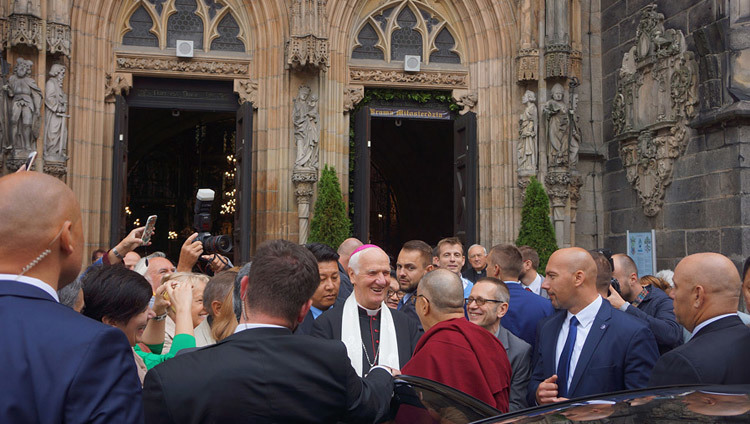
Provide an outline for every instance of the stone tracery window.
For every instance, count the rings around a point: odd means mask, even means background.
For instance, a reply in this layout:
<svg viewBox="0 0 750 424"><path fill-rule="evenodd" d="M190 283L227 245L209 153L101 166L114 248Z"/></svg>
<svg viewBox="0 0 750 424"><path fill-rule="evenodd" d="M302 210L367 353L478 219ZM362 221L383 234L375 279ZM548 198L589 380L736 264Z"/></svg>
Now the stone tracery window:
<svg viewBox="0 0 750 424"><path fill-rule="evenodd" d="M245 52L249 43L247 25L242 25L247 19L241 21L242 0L125 0L120 19L121 25L121 44L144 47L156 47L160 49L174 48L177 40L192 40L196 50L212 51Z"/></svg>
<svg viewBox="0 0 750 424"><path fill-rule="evenodd" d="M377 9L364 19L358 27L351 52L351 59L383 60L388 62L403 61L405 55L420 55L424 63L437 63L460 64L462 59L455 33L449 24L437 13L423 2L416 0L398 0Z"/></svg>

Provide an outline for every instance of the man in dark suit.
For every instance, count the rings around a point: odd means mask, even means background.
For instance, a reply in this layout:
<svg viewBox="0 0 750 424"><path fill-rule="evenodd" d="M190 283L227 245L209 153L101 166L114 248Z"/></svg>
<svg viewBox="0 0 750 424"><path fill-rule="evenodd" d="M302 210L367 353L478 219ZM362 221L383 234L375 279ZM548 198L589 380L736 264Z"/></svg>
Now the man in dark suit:
<svg viewBox="0 0 750 424"><path fill-rule="evenodd" d="M550 257L543 286L548 292L553 305L560 311L542 323L537 336L539 341L533 356L533 369L528 396L530 404L546 404L583 396L645 387L653 365L658 360L658 350L653 334L641 320L615 309L597 293L596 284L597 267L591 255L585 250L578 248L559 249Z"/></svg>
<svg viewBox="0 0 750 424"><path fill-rule="evenodd" d="M518 411L527 407L527 395L528 385L531 375L531 359L532 349L530 345L510 332L502 326L501 320L507 312L510 295L506 284L498 279L490 277L479 278L473 287L470 297L466 299L466 307L470 321L484 328L496 336L503 346L510 362L512 372L510 384L509 405L509 412Z"/></svg>
<svg viewBox="0 0 750 424"><path fill-rule="evenodd" d="M36 172L20 172L0 178L0 230L4 240L0 245L0 321L4 324L0 336L0 394L0 422L5 423L137 423L143 420L140 385L131 348L124 333L120 330L89 319L59 303L57 291L73 281L81 268L83 247L83 233L80 208L72 191L58 179Z"/></svg>
<svg viewBox="0 0 750 424"><path fill-rule="evenodd" d="M673 277L674 287L669 294L674 300L674 307L678 322L691 332L691 338L683 345L663 355L654 368L649 385L656 386L683 384L745 384L750 382L750 369L747 365L747 356L750 351L750 329L742 323L736 312L741 284L738 272L731 260L717 253L700 253L685 257L677 266Z"/></svg>
<svg viewBox="0 0 750 424"><path fill-rule="evenodd" d="M374 422L387 414L393 390L391 371L382 366L372 370L365 379L359 378L347 359L345 347L340 343L292 334L292 330L303 320L311 305L311 296L319 285L319 279L316 260L306 248L281 240L273 240L259 245L248 276L242 279L244 306L241 322L233 335L214 345L167 361L149 371L144 382L144 403L147 423L251 422L256 423L296 422L327 423L340 421L351 422Z"/></svg>
<svg viewBox="0 0 750 424"><path fill-rule="evenodd" d="M620 282L620 293L614 290L610 290L610 294L607 298L613 307L644 320L654 334L661 354L665 353L682 344L682 329L676 320L672 300L660 289L651 285L641 286L636 264L630 257L624 254L616 254L612 256L614 264L613 276Z"/></svg>
<svg viewBox="0 0 750 424"><path fill-rule="evenodd" d="M320 338L343 341L347 348L348 356L359 375L366 375L373 366L380 364L400 369L412 356L420 335L417 325L412 319L399 311L388 308L383 301L389 287L390 267L388 255L381 249L373 245L364 245L352 254L349 263L349 274L354 287L353 295L349 297L342 307L333 309L322 314L314 323L312 335Z"/></svg>
<svg viewBox="0 0 750 424"><path fill-rule="evenodd" d="M420 240L411 240L404 244L397 258L396 271L400 288L405 294L399 302L398 306L398 310L402 312L414 320L418 325L421 332L423 328L415 309L414 303L409 299L416 294L419 283L426 273L433 269L432 260L432 248L426 243Z"/></svg>
<svg viewBox="0 0 750 424"><path fill-rule="evenodd" d="M508 244L493 246L488 256L488 276L496 278L505 282L510 294L509 309L503 320L503 326L515 335L534 347L538 322L551 315L554 311L550 301L523 288L519 280L523 265L522 255L516 247Z"/></svg>
<svg viewBox="0 0 750 424"><path fill-rule="evenodd" d="M320 243L311 243L304 246L315 256L318 265L318 269L320 277L320 284L311 298L312 304L305 318L295 331L295 334L305 334L309 335L312 331L314 322L322 313L331 308L336 307L341 307L346 299L339 298L340 277L338 266L339 254L327 245Z"/></svg>
<svg viewBox="0 0 750 424"><path fill-rule="evenodd" d="M487 252L485 248L478 244L471 245L467 251L468 263L468 267L462 271L462 277L474 283L479 279L486 276L487 259Z"/></svg>

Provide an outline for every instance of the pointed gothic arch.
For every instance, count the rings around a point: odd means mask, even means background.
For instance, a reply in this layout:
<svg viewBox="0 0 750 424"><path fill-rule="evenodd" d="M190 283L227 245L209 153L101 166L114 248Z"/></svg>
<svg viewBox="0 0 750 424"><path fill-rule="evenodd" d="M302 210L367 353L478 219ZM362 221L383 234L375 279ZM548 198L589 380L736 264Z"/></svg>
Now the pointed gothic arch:
<svg viewBox="0 0 750 424"><path fill-rule="evenodd" d="M403 60L404 54L418 54L424 63L446 63L461 64L466 62L458 32L448 20L439 12L425 2L417 0L396 0L378 7L367 14L356 24L349 51L349 59L379 59L389 63ZM441 51L440 55L433 54Z"/></svg>

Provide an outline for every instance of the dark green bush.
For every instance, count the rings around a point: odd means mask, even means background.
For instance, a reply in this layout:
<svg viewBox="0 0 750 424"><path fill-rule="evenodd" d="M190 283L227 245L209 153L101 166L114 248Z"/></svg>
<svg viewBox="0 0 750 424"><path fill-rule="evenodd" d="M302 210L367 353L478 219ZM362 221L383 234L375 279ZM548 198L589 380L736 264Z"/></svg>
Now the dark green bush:
<svg viewBox="0 0 750 424"><path fill-rule="evenodd" d="M521 225L518 237L516 240L516 246L528 245L535 249L540 256L539 272L544 273L548 259L554 251L558 249L556 242L555 233L550 217L550 204L549 199L542 185L536 178L532 177L525 193L525 200L522 209Z"/></svg>
<svg viewBox="0 0 750 424"><path fill-rule="evenodd" d="M308 243L317 242L327 244L335 249L347 238L351 236L351 225L342 196L338 178L334 168L326 165L323 170L318 185L318 195L314 207Z"/></svg>

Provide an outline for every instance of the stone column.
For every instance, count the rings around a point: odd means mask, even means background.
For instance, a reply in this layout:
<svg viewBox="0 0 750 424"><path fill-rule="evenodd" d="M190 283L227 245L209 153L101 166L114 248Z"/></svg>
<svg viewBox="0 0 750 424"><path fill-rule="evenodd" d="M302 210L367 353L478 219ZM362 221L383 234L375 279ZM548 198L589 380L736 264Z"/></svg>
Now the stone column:
<svg viewBox="0 0 750 424"><path fill-rule="evenodd" d="M550 168L545 180L547 189L552 205L552 215L555 231L556 239L558 247L563 247L565 244L565 216L566 208L569 196L570 174L568 170L564 168Z"/></svg>
<svg viewBox="0 0 750 424"><path fill-rule="evenodd" d="M583 180L579 174L575 173L570 178L569 194L570 196L570 245L575 247L575 240L577 216L577 204L581 197L580 190L583 184Z"/></svg>
<svg viewBox="0 0 750 424"><path fill-rule="evenodd" d="M317 171L304 171L298 170L293 173L292 180L295 187L295 197L298 207L299 235L299 243L302 244L306 243L309 235L309 228L310 206L312 200L314 184L318 179Z"/></svg>

